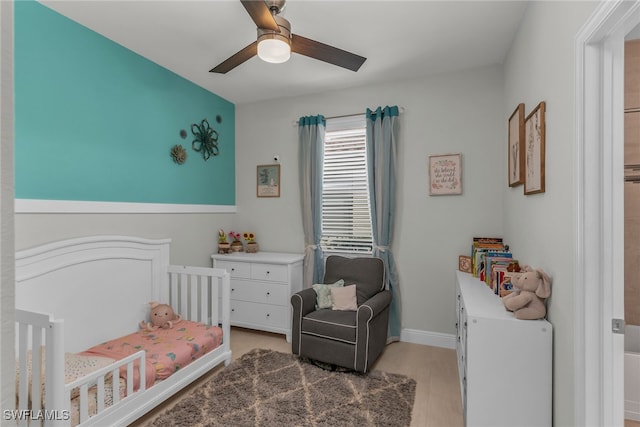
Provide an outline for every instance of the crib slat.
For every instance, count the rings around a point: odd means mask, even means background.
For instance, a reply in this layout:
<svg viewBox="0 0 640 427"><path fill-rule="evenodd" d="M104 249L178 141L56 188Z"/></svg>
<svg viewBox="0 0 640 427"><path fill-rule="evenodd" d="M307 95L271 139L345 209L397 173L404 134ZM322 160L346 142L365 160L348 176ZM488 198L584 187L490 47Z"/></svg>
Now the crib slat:
<svg viewBox="0 0 640 427"><path fill-rule="evenodd" d="M209 289L210 285L209 281L210 281L209 277L201 274L200 279L200 312L199 321L202 323L209 324L208 318L209 318L208 306L209 306L208 302Z"/></svg>
<svg viewBox="0 0 640 427"><path fill-rule="evenodd" d="M104 376L100 376L97 380L97 390L96 394L97 402L97 413L100 413L105 407L105 378Z"/></svg>
<svg viewBox="0 0 640 427"><path fill-rule="evenodd" d="M210 325L217 325L221 319L219 311L220 303L219 296L220 298L220 286L222 282L222 278L216 277L212 279L211 293L210 300Z"/></svg>
<svg viewBox="0 0 640 427"><path fill-rule="evenodd" d="M35 412L42 409L42 385L43 380L41 371L43 363L42 358L42 329L37 327L33 327L31 333L31 348L32 360L31 364L32 378L31 377L32 388L31 392L32 408Z"/></svg>
<svg viewBox="0 0 640 427"><path fill-rule="evenodd" d="M139 372L140 376L139 383L139 391L142 391L141 392L146 390L146 364L143 362L147 359L139 359ZM136 362L131 362L134 363Z"/></svg>
<svg viewBox="0 0 640 427"><path fill-rule="evenodd" d="M169 289L170 297L170 303L172 307L178 307L178 291L179 287L178 280L178 274L174 272L170 273Z"/></svg>
<svg viewBox="0 0 640 427"><path fill-rule="evenodd" d="M114 405L120 401L119 384L119 369L115 369L111 372L112 378L112 389L113 403ZM131 380L127 379L127 383Z"/></svg>
<svg viewBox="0 0 640 427"><path fill-rule="evenodd" d="M28 409L28 382L27 359L27 348L29 329L29 325L23 323L19 323L18 328L19 341L18 345L19 359L19 403L18 410L24 410Z"/></svg>
<svg viewBox="0 0 640 427"><path fill-rule="evenodd" d="M133 392L134 381L134 377L133 362L131 362L127 364L127 396L130 396Z"/></svg>
<svg viewBox="0 0 640 427"><path fill-rule="evenodd" d="M190 282L190 303L188 319L194 321L198 321L199 317L198 310L199 308L198 299L200 283L200 279L197 275L189 274Z"/></svg>
<svg viewBox="0 0 640 427"><path fill-rule="evenodd" d="M85 422L88 418L88 384L86 383L81 385L79 390L80 406L79 410L80 418L80 422Z"/></svg>
<svg viewBox="0 0 640 427"><path fill-rule="evenodd" d="M188 316L188 280L187 275L188 274L184 273L180 275L180 308L179 313L186 313L183 315Z"/></svg>

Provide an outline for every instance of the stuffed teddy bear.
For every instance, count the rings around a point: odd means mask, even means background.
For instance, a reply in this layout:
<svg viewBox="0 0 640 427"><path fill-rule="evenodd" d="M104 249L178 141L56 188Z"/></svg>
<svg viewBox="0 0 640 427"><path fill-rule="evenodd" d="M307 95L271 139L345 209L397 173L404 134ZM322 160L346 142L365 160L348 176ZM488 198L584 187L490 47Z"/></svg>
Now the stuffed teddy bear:
<svg viewBox="0 0 640 427"><path fill-rule="evenodd" d="M150 322L141 321L139 324L140 329L145 329L149 331L153 331L160 328L169 329L181 321L181 315L175 314L171 306L153 301L149 303L151 308L150 313Z"/></svg>
<svg viewBox="0 0 640 427"><path fill-rule="evenodd" d="M512 311L517 319L531 320L544 318L546 314L546 310L545 299L549 297L551 292L551 282L549 277L542 269L532 269L526 266L520 274L514 274L511 280L514 292L502 298L502 302L508 311Z"/></svg>

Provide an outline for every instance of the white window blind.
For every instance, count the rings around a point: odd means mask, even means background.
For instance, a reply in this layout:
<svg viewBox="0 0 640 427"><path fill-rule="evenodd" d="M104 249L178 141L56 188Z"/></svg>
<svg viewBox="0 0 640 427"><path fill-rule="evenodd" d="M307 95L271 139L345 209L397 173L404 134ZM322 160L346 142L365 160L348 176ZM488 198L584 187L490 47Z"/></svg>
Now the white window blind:
<svg viewBox="0 0 640 427"><path fill-rule="evenodd" d="M367 173L366 148L365 142L366 132L364 115L355 118L337 119L328 119L325 135L322 208L322 233L321 244L323 251L349 253L372 253L372 236Z"/></svg>

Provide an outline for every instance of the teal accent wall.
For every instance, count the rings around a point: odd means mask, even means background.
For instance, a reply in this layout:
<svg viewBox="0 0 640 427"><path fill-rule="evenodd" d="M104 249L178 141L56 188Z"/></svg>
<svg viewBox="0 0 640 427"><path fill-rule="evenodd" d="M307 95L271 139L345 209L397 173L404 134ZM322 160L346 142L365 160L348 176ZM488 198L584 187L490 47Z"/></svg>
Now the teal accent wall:
<svg viewBox="0 0 640 427"><path fill-rule="evenodd" d="M15 197L25 199L223 205L235 205L235 106L230 102L186 80L114 42L38 3L31 1L16 1L15 6ZM205 161L201 154L192 150L191 123L200 123L205 118L218 133L220 154ZM170 156L170 148L179 143L188 151L187 162L178 166ZM188 131L187 139L181 139L181 129ZM221 123L216 123L216 116L223 118Z"/></svg>

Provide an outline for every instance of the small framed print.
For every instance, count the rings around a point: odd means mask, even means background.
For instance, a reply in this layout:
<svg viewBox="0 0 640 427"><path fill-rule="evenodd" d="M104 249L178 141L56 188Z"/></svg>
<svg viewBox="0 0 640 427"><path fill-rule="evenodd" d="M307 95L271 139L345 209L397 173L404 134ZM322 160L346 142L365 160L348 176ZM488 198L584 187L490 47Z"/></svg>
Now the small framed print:
<svg viewBox="0 0 640 427"><path fill-rule="evenodd" d="M461 158L461 154L449 154L445 155L435 155L429 156L429 195L457 195L462 194L462 186L461 175L462 171Z"/></svg>
<svg viewBox="0 0 640 427"><path fill-rule="evenodd" d="M527 195L545 192L545 113L546 105L544 101L539 103L536 107L527 117L525 121L525 144L525 171L524 194Z"/></svg>
<svg viewBox="0 0 640 427"><path fill-rule="evenodd" d="M280 164L271 164L269 165L257 165L257 197L280 197Z"/></svg>
<svg viewBox="0 0 640 427"><path fill-rule="evenodd" d="M460 255L459 258L459 270L463 272L470 273L472 272L472 260L470 256Z"/></svg>
<svg viewBox="0 0 640 427"><path fill-rule="evenodd" d="M510 117L508 121L508 172L509 176L508 181L510 188L524 183L524 162L525 132L524 103L520 103Z"/></svg>

